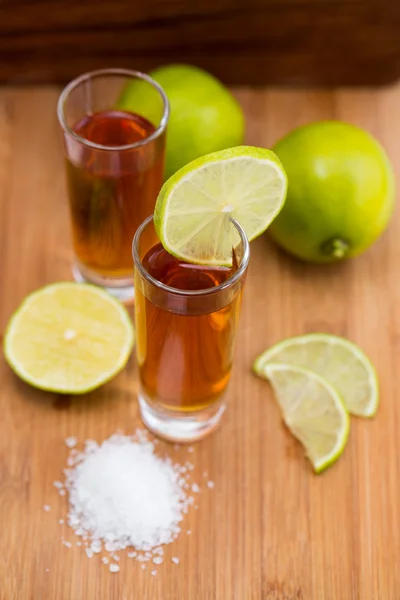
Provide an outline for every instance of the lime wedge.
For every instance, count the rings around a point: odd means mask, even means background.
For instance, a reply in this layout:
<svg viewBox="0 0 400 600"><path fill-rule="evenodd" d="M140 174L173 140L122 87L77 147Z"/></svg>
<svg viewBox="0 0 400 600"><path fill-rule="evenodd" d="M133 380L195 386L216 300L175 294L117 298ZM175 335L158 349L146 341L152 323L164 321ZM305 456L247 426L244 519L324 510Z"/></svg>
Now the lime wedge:
<svg viewBox="0 0 400 600"><path fill-rule="evenodd" d="M90 391L105 383L124 367L130 355L134 341L134 330L129 316L124 307L106 292L90 285L70 283L57 283L40 289L26 298L11 319L5 335L4 346L6 360L18 376L28 383L41 389L61 393L78 394Z"/></svg>
<svg viewBox="0 0 400 600"><path fill-rule="evenodd" d="M265 231L268 226L277 215L284 204L287 188L287 179L282 164L273 152L266 149L244 146L239 146L206 155L191 162L170 177L160 191L155 208L154 221L157 234L166 250L181 260L199 264L220 265L230 265L232 261L232 249L239 241L237 233L229 223L229 217L235 218L242 227L250 241Z"/></svg>
<svg viewBox="0 0 400 600"><path fill-rule="evenodd" d="M362 351L354 344L343 338L328 334L310 334L284 340L262 353L256 360L252 369L260 376L264 376L264 366L269 362L289 364L304 367L313 371L322 377L335 388L342 398L348 411L352 414L365 417L372 417L376 412L379 400L378 381L374 367Z"/></svg>
<svg viewBox="0 0 400 600"><path fill-rule="evenodd" d="M344 450L349 432L349 416L340 397L333 387L318 375L306 369L289 365L270 363L266 363L263 369L263 374L270 382L274 391L285 422L288 428L304 447L316 473L322 471L336 460Z"/></svg>

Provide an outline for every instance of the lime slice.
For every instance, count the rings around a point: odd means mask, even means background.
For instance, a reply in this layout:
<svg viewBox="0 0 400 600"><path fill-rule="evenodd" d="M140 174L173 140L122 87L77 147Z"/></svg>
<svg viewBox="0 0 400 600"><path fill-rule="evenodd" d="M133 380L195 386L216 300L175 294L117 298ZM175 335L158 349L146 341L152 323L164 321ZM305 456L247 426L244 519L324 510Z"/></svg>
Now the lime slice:
<svg viewBox="0 0 400 600"><path fill-rule="evenodd" d="M282 363L304 367L317 373L332 385L338 392L342 398L348 411L356 416L372 417L377 410L379 399L377 376L374 367L362 351L352 343L343 338L328 334L310 334L287 339L275 345L260 355L252 366L256 374L263 376L265 364L269 362Z"/></svg>
<svg viewBox="0 0 400 600"><path fill-rule="evenodd" d="M281 364L267 363L263 369L264 376L269 379L274 391L285 422L287 426L293 434L303 445L316 473L322 471L339 457L343 451L349 434L349 416L340 397L333 387L318 375L304 368Z"/></svg>
<svg viewBox="0 0 400 600"><path fill-rule="evenodd" d="M41 389L61 393L79 394L95 389L110 379L125 366L131 352L134 341L133 325L125 308L106 292L90 285L70 283L57 283L40 289L26 298L10 320L5 336L4 347L6 360L18 376L28 383Z"/></svg>
<svg viewBox="0 0 400 600"><path fill-rule="evenodd" d="M155 208L154 221L157 234L166 250L182 260L198 264L221 265L232 265L232 250L239 242L238 235L234 228L230 226L229 217L236 219L242 227L250 241L265 231L268 226L280 211L284 203L287 189L287 180L285 172L279 160L273 152L266 149L243 146L240 146L206 155L191 162L170 177L160 191Z"/></svg>

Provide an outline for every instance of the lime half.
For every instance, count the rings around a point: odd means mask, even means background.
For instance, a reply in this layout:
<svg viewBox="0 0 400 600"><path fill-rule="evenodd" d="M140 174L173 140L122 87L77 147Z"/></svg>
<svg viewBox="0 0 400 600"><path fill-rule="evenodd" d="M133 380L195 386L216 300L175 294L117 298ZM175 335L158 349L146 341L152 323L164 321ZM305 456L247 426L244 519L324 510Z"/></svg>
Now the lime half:
<svg viewBox="0 0 400 600"><path fill-rule="evenodd" d="M157 200L154 217L155 227L160 240L167 251L182 260L198 264L221 265L230 265L232 261L232 248L238 244L237 232L229 224L229 217L234 218L241 225L250 241L263 233L279 212L284 204L287 188L287 180L285 172L279 160L273 152L266 149L244 146L240 146L206 155L193 161L178 171L163 185Z"/></svg>
<svg viewBox="0 0 400 600"><path fill-rule="evenodd" d="M30 384L41 389L60 393L79 394L95 389L110 379L125 366L131 352L134 341L134 329L128 314L123 306L106 292L90 285L70 283L57 283L43 288L27 297L11 319L5 335L4 348L6 360L17 375Z"/></svg>
<svg viewBox="0 0 400 600"><path fill-rule="evenodd" d="M253 367L256 374L264 377L264 367L268 362L283 363L307 368L317 373L335 388L342 398L348 411L356 416L372 417L377 410L379 399L378 382L375 370L372 364L362 351L354 344L343 338L328 334L309 334L284 340L262 353L256 360Z"/></svg>
<svg viewBox="0 0 400 600"><path fill-rule="evenodd" d="M263 369L264 376L270 381L287 427L303 445L315 471L320 472L334 462L342 453L346 444L349 432L349 416L340 397L333 387L318 375L306 369L289 365L270 363L266 363Z"/></svg>

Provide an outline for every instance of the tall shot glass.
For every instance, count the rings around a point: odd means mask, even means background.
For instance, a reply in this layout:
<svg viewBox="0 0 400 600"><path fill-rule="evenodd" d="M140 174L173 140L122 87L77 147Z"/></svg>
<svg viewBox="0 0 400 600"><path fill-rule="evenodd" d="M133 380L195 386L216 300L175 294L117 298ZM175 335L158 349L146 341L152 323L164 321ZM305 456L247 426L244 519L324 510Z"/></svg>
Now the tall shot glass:
<svg viewBox="0 0 400 600"><path fill-rule="evenodd" d="M133 279L131 249L133 236L144 219L153 213L157 196L163 182L166 129L169 115L169 106L167 98L161 87L147 75L139 72L122 69L104 69L85 74L70 82L61 93L58 103L58 118L63 131L66 160L67 183L75 258L73 268L74 277L78 281L84 281L105 287L121 300L130 300L133 294Z"/></svg>
<svg viewBox="0 0 400 600"><path fill-rule="evenodd" d="M250 256L249 244L244 232L238 223L232 220L229 226L236 228L240 242L233 251L233 268L193 265L182 262L168 254L158 241L154 244L155 232L153 221L151 216L137 230L133 243L136 330L136 347L140 379L138 396L142 420L153 433L170 441L190 442L204 437L217 427L226 408L226 389L230 379L243 289Z"/></svg>

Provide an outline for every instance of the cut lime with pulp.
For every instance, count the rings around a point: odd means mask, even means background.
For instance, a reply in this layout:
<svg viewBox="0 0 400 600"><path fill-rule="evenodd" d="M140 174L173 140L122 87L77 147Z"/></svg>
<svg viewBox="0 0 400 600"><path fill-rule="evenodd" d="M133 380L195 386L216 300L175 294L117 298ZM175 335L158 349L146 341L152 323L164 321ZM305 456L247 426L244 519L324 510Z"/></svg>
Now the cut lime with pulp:
<svg viewBox="0 0 400 600"><path fill-rule="evenodd" d="M339 395L331 385L315 373L304 368L281 364L268 363L263 366L263 374L270 382L281 410L283 418L288 428L304 447L316 473L322 471L336 460L343 452L349 433L349 416Z"/></svg>
<svg viewBox="0 0 400 600"><path fill-rule="evenodd" d="M100 386L117 374L126 364L134 344L134 329L128 314L123 306L106 292L90 285L70 283L57 283L40 289L27 297L11 319L5 335L4 348L6 360L18 376L29 384L44 390L61 393L78 394L90 391Z"/></svg>
<svg viewBox="0 0 400 600"><path fill-rule="evenodd" d="M271 150L245 146L239 146L207 155L193 161L178 171L163 185L157 200L154 216L155 227L160 240L167 251L181 260L197 264L224 265L232 265L232 248L238 244L237 232L230 226L229 217L235 219L242 227L250 241L263 233L279 212L284 204L287 188L287 180L285 172L279 160Z"/></svg>
<svg viewBox="0 0 400 600"><path fill-rule="evenodd" d="M328 334L307 334L307 335L286 339L267 350L256 359L253 368L257 375L264 376L264 367L269 362L293 365L310 369L322 377L336 389L342 398L348 411L356 416L371 417L376 413L379 400L378 387L378 382L374 367L362 351L354 344L343 338Z"/></svg>

